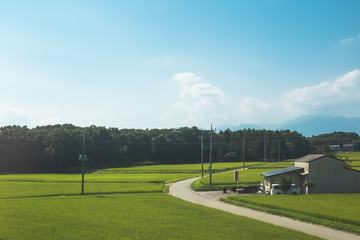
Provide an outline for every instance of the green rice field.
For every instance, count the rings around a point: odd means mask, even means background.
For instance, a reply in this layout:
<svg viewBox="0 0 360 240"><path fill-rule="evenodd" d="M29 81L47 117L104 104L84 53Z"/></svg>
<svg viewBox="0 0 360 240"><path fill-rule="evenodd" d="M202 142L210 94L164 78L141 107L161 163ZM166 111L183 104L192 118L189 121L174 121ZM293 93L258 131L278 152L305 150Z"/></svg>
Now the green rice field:
<svg viewBox="0 0 360 240"><path fill-rule="evenodd" d="M263 211L269 212L274 214L287 216L293 218L324 225L352 232L360 233L360 215L356 213L360 213L360 194L356 193L357 194L314 194L293 196L291 195L263 195L241 196L232 196L226 199L222 199L223 201Z"/></svg>
<svg viewBox="0 0 360 240"><path fill-rule="evenodd" d="M239 170L239 186L248 185L257 185L263 181L263 176L259 175L262 173L271 171L282 168L287 167L293 166L293 161L288 161L284 162L269 163L265 164L260 162L249 164L247 162L247 169L244 170L242 169ZM210 179L208 176L198 180L193 183L192 186L193 189L199 191L206 191L210 190L221 189L224 187L229 188L237 186L237 182L234 181L234 171L230 171L224 173L216 174L212 176L212 188L209 187Z"/></svg>
<svg viewBox="0 0 360 240"><path fill-rule="evenodd" d="M39 240L44 239L69 239L170 239L235 239L292 239L320 239L315 237L291 230L258 221L189 203L163 193L138 193L134 194L95 195L79 196L65 196L34 198L8 199L0 199L0 224L1 228L0 239L35 239Z"/></svg>
<svg viewBox="0 0 360 240"><path fill-rule="evenodd" d="M81 174L11 174L9 175L0 175L0 198L5 198L29 196L45 196L68 195L81 194ZM143 174L138 173L130 174L113 173L109 174L100 174L94 173L92 174L85 174L85 181L84 186L86 194L107 193L130 193L153 192L162 192L165 183L177 181L198 176L197 174L184 173L172 174L168 173L160 174L151 174L147 173Z"/></svg>
<svg viewBox="0 0 360 240"><path fill-rule="evenodd" d="M127 172L132 173L136 172L137 173L141 172L146 173L185 173L201 173L201 168L202 168L201 164L176 164L174 165L156 165L140 166L124 168L112 168L96 171L99 173L103 173L120 172L125 173ZM229 162L227 163L213 163L212 165L213 171L217 172L235 169L242 168L243 163L237 162ZM263 164L258 162L249 162L245 164L248 166ZM208 171L209 163L204 163L203 166L204 171Z"/></svg>
<svg viewBox="0 0 360 240"><path fill-rule="evenodd" d="M359 170L360 172L360 152L344 152L342 153L337 153L337 157L343 160L350 160L350 162L349 164L352 169Z"/></svg>
<svg viewBox="0 0 360 240"><path fill-rule="evenodd" d="M42 239L186 239L320 239L306 234L217 210L189 203L164 193L164 184L170 182L192 177L199 176L199 172L189 172L198 169L199 165L193 166L186 165L162 166L158 165L127 169L109 169L97 171L85 175L85 195L80 195L81 189L81 174L18 174L0 175L0 240ZM232 168L233 163L229 164L224 163L214 165L219 169L225 169Z"/></svg>

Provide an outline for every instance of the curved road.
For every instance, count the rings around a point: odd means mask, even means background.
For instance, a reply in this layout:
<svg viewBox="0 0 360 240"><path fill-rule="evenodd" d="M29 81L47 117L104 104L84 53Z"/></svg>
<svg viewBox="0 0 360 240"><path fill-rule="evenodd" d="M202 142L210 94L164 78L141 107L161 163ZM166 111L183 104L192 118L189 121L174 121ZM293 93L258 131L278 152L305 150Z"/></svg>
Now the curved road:
<svg viewBox="0 0 360 240"><path fill-rule="evenodd" d="M279 216L266 213L242 207L236 206L219 201L220 197L228 197L231 193L223 193L219 191L211 192L196 192L191 189L191 183L199 178L193 178L170 184L169 193L174 196L190 202L218 209L232 213L256 219L265 222L300 231L313 235L328 239L337 240L360 240L360 236L349 233L336 230L326 227L303 222L284 217Z"/></svg>

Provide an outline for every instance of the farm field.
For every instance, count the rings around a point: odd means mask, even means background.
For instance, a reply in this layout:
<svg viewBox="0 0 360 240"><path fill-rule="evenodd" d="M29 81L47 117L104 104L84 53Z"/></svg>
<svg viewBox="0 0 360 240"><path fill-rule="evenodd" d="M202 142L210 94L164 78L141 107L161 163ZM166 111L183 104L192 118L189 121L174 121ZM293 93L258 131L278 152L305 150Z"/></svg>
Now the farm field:
<svg viewBox="0 0 360 240"><path fill-rule="evenodd" d="M359 214L354 214L360 212L360 194L356 193L357 194L316 194L292 196L293 195L264 195L242 196L230 196L232 197L222 199L222 201L263 211L279 215L282 215L301 220L324 225L343 230L360 233L360 218Z"/></svg>
<svg viewBox="0 0 360 240"><path fill-rule="evenodd" d="M40 196L72 195L81 193L81 174L12 174L8 175L0 175L0 187L2 190L0 193L0 198ZM85 194L108 193L128 193L151 192L162 192L165 182L171 182L198 176L196 174L183 173L175 174L171 174L167 173L163 174L134 174L99 174L93 173L95 174L85 174Z"/></svg>
<svg viewBox="0 0 360 240"><path fill-rule="evenodd" d="M139 173L143 170L131 173L121 173L121 169L100 171L85 175L85 196L79 195L81 188L81 174L22 174L0 175L0 240L11 239L110 239L234 239L235 233L237 239L320 239L309 235L247 218L230 214L198 205L192 204L163 193L164 183L199 175L187 172L171 173L167 171L160 173ZM174 170L169 166L165 166L164 170ZM182 166L173 166L178 170ZM183 167L191 169L190 165ZM158 166L156 171L163 167Z"/></svg>
<svg viewBox="0 0 360 240"><path fill-rule="evenodd" d="M239 170L239 186L246 185L257 185L263 181L263 177L259 174L262 173L267 172L286 167L293 166L293 161L288 161L284 162L268 163L267 164L261 163L254 163L250 165L247 165L247 169L243 170ZM234 172L232 171L213 175L212 180L212 188L209 187L209 183L210 179L208 176L203 178L196 181L192 184L192 188L197 191L219 190L225 187L229 188L236 187L237 183L234 180Z"/></svg>
<svg viewBox="0 0 360 240"><path fill-rule="evenodd" d="M201 175L201 164L186 164L184 165L159 165L143 166L127 168L114 168L98 170L91 173L85 174L85 194L108 193L131 193L154 192L162 192L165 183L168 183L199 176ZM81 174L5 174L0 176L0 198L40 196L75 195L81 193ZM243 163L215 163L212 168L217 172L241 167ZM248 165L256 166L260 163L248 163ZM208 164L204 164L204 169L207 168Z"/></svg>
<svg viewBox="0 0 360 240"><path fill-rule="evenodd" d="M343 152L341 153L337 153L337 157L343 160L347 160L346 159L350 160L350 162L349 164L352 169L359 170L360 172L360 152Z"/></svg>
<svg viewBox="0 0 360 240"><path fill-rule="evenodd" d="M92 195L82 196L70 196L12 199L0 199L0 223L1 227L0 238L5 239L104 239L234 239L234 234L238 234L235 239L320 239L302 233L258 221L193 204L183 201L163 193L137 194Z"/></svg>
<svg viewBox="0 0 360 240"><path fill-rule="evenodd" d="M99 170L98 173L102 173L103 172L107 173L116 172L130 172L130 173L134 172L165 173L169 172L170 173L201 173L201 164L176 164L172 165L156 165L140 166L124 168L111 168L103 170ZM212 167L215 172L241 168L243 167L243 163L237 162L226 162L222 163L212 163ZM249 166L258 165L263 164L258 162L247 162L246 165ZM204 170L208 171L209 163L203 163Z"/></svg>

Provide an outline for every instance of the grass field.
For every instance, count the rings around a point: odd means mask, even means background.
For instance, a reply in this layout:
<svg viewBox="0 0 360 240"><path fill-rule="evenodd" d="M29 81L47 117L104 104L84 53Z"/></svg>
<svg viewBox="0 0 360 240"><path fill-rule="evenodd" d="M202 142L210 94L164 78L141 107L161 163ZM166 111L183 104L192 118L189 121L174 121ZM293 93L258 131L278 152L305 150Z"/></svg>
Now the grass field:
<svg viewBox="0 0 360 240"><path fill-rule="evenodd" d="M132 168L130 173L129 169L108 169L85 175L85 196L78 195L81 190L81 174L20 174L0 175L0 240L42 239L189 239L319 239L308 235L280 227L186 202L163 193L164 183L200 175L191 171L199 166L175 165L173 166L153 166ZM217 169L226 169L235 165L231 164L218 164ZM169 173L175 170L179 173Z"/></svg>
<svg viewBox="0 0 360 240"><path fill-rule="evenodd" d="M302 233L264 223L258 221L193 204L183 201L162 193L150 193L146 194L125 194L103 195L73 196L12 199L0 199L0 239L53 239L167 239L280 239L319 239Z"/></svg>
<svg viewBox="0 0 360 240"><path fill-rule="evenodd" d="M140 166L124 168L111 168L97 171L97 173L109 173L114 172L114 173L118 172L125 173L127 172L132 173L141 173L139 172L146 173L184 173L201 173L201 164L177 164L173 165L156 165ZM242 168L243 164L238 162L229 162L227 163L213 163L212 166L214 172L224 171L234 169ZM208 171L209 163L204 163L203 165L204 171ZM247 165L256 165L262 163L252 162L247 163Z"/></svg>
<svg viewBox="0 0 360 240"><path fill-rule="evenodd" d="M290 217L310 222L324 225L352 232L360 233L360 206L360 194L311 194L309 195L300 195L296 196L284 195L277 195L273 196L269 195L239 196L233 196L222 200L226 202L276 214Z"/></svg>
<svg viewBox="0 0 360 240"><path fill-rule="evenodd" d="M341 153L337 153L337 157L343 160L350 160L350 166L352 169L359 170L360 172L360 152L345 152Z"/></svg>
<svg viewBox="0 0 360 240"><path fill-rule="evenodd" d="M201 164L186 164L184 165L154 165L125 168L114 168L98 170L91 173L85 174L85 194L108 193L131 193L154 192L162 192L165 183L169 183L201 175ZM5 175L0 175L0 198L40 196L73 195L81 193L81 174L7 174ZM214 163L212 168L219 172L226 170L239 168L243 163ZM247 163L248 166L256 166L260 163ZM204 169L207 169L208 164L204 164Z"/></svg>
<svg viewBox="0 0 360 240"><path fill-rule="evenodd" d="M81 174L11 174L9 175L0 175L0 198L39 196L72 195L81 193ZM197 176L197 174L182 173L174 174L167 173L161 174L151 174L147 173L143 174L123 174L119 173L115 174L85 174L85 194L108 193L130 193L153 192L162 192L165 183L172 182Z"/></svg>
<svg viewBox="0 0 360 240"><path fill-rule="evenodd" d="M257 185L263 181L263 177L259 174L266 172L272 171L277 169L286 167L293 166L293 162L289 161L290 162L286 162L266 163L268 164L260 163L250 163L252 164L247 163L247 169L243 170L239 170L239 186L246 185ZM192 184L192 188L197 191L219 190L225 187L229 188L238 186L234 179L234 171L222 173L213 175L212 180L212 186L210 189L209 185L210 177L205 177L196 181Z"/></svg>

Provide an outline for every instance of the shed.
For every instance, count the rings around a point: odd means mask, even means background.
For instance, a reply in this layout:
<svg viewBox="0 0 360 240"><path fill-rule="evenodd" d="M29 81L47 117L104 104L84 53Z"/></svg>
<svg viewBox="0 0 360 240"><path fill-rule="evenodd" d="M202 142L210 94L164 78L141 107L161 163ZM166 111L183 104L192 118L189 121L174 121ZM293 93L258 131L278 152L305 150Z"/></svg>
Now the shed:
<svg viewBox="0 0 360 240"><path fill-rule="evenodd" d="M311 188L311 193L347 193L360 192L360 171L345 168L345 162L337 158L321 154L310 154L294 161L294 167L286 168L260 174L264 176L264 181L265 191L269 191L271 187L271 184L276 183L281 175L285 175L292 179L295 184L301 188L302 188L303 183L310 180L315 183L315 187ZM302 192L306 192L304 188Z"/></svg>
<svg viewBox="0 0 360 240"><path fill-rule="evenodd" d="M321 154L310 154L295 161L294 166L304 168L304 182L310 180L315 183L315 187L310 191L313 193L347 193L360 192L360 171L355 170L351 169L345 168L345 162L337 158Z"/></svg>
<svg viewBox="0 0 360 240"><path fill-rule="evenodd" d="M278 183L280 176L285 175L292 179L294 184L298 185L296 186L301 186L302 184L303 179L301 175L300 174L305 170L301 167L288 167L286 168L280 169L268 172L262 173L260 174L265 177L264 178L264 184L265 190L266 192L270 192L271 186L272 184L277 183Z"/></svg>

